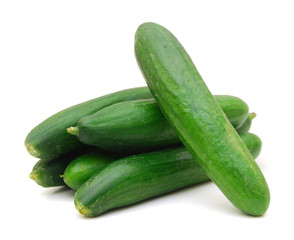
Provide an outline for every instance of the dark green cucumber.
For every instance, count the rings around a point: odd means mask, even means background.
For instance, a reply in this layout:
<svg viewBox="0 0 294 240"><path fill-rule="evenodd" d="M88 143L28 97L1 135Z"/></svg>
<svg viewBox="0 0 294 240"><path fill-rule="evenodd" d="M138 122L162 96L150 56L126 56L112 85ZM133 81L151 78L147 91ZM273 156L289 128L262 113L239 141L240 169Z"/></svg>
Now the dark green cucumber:
<svg viewBox="0 0 294 240"><path fill-rule="evenodd" d="M51 160L42 159L37 162L34 166L32 171L29 176L29 177L42 187L48 187L63 186L66 184L63 180L63 175L66 168L70 162L80 155L84 154L88 151L93 150L93 147L85 146L84 148L77 151L74 151L63 155L55 159Z"/></svg>
<svg viewBox="0 0 294 240"><path fill-rule="evenodd" d="M140 88L135 88L121 91L106 95L68 108L59 112L45 120L33 129L31 131L27 136L25 140L25 145L28 151L32 156L43 159L53 159L65 153L72 151L77 148L82 146L81 142L79 142L77 138L67 133L66 129L71 126L75 126L81 118L92 114L105 107L118 102L136 99L144 99L152 97L149 90L145 86Z"/></svg>
<svg viewBox="0 0 294 240"><path fill-rule="evenodd" d="M252 112L251 114L250 112L246 120L245 121L240 127L236 128L237 132L240 133L244 133L249 131L251 127L252 121L256 116L256 113Z"/></svg>
<svg viewBox="0 0 294 240"><path fill-rule="evenodd" d="M177 135L170 125L166 120L159 109L154 99L137 100L127 101L114 104L102 109L94 114L81 119L78 123L77 127L69 127L68 132L77 136L82 143L99 147L110 151L119 152L129 152L133 153L145 151L149 151L182 144ZM233 125L238 126L243 123L248 115L248 107L246 103L239 98L233 96L217 95L216 99Z"/></svg>
<svg viewBox="0 0 294 240"><path fill-rule="evenodd" d="M112 154L107 153L103 153L99 150L100 151L95 151L88 153L87 153L76 158L66 167L63 178L66 185L75 190L76 190L93 175L96 171L100 170L111 163L113 161L119 158L119 157Z"/></svg>
<svg viewBox="0 0 294 240"><path fill-rule="evenodd" d="M256 216L263 215L268 208L270 200L270 194L268 186L264 177L260 169L254 161L245 145L229 121L202 79L191 59L183 47L171 32L159 25L154 23L146 23L139 26L135 38L135 53L138 64L144 76L148 86L158 105L162 112L176 132L184 145L194 157L199 157L199 162L207 174L231 202L235 206L246 213Z"/></svg>
<svg viewBox="0 0 294 240"><path fill-rule="evenodd" d="M75 195L75 205L78 211L84 215L93 217L111 209L129 205L144 200L209 180L209 177L207 176L196 158L193 158L191 154L183 146L169 149L164 149L159 151L130 156L113 162L101 170L96 172L89 180L78 189ZM261 149L261 141L256 135L248 133L244 133L241 137L252 153L254 158ZM98 166L101 163L97 162Z"/></svg>
<svg viewBox="0 0 294 240"><path fill-rule="evenodd" d="M61 157L51 160L42 159L37 162L33 168L32 172L30 173L29 177L42 187L46 187L64 186L66 185L63 180L62 176L67 166L73 159L74 158L64 158L62 155Z"/></svg>

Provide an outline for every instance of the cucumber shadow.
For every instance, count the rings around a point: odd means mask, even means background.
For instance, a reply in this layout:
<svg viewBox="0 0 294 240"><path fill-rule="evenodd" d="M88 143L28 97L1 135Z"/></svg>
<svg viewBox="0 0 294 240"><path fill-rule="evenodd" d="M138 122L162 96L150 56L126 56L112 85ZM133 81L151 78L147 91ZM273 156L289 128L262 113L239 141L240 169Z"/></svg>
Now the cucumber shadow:
<svg viewBox="0 0 294 240"><path fill-rule="evenodd" d="M75 192L74 190L66 186L60 186L62 187L57 187L47 188L43 190L41 194L45 197L51 200L66 201L73 201Z"/></svg>

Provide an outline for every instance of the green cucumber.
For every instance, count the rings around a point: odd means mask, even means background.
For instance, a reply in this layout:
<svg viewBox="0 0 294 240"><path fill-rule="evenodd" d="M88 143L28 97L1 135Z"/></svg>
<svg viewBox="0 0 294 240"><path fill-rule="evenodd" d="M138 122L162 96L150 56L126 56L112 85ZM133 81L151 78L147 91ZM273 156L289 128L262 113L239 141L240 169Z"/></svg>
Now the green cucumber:
<svg viewBox="0 0 294 240"><path fill-rule="evenodd" d="M259 155L261 151L262 146L262 142L260 138L256 135L252 133L246 132L242 133L239 133L240 136L242 140L246 145L246 146L250 152L250 153L255 160Z"/></svg>
<svg viewBox="0 0 294 240"><path fill-rule="evenodd" d="M171 32L159 25L154 23L146 23L139 26L135 36L135 53L138 64L150 90L163 114L175 130L184 145L195 158L199 157L199 163L207 174L234 206L248 214L255 216L263 215L269 207L270 197L269 189L266 181L260 169L254 161L245 145L229 121L202 79L191 59L183 47Z"/></svg>
<svg viewBox="0 0 294 240"><path fill-rule="evenodd" d="M182 144L177 135L160 111L154 99L137 100L127 101L111 105L98 111L94 114L83 118L79 121L77 127L72 127L68 128L68 132L77 136L82 143L99 147L114 152L128 152L133 153L145 151L149 151ZM217 95L216 99L233 125L238 126L244 122L248 114L248 107L246 103L239 98L233 96Z"/></svg>
<svg viewBox="0 0 294 240"><path fill-rule="evenodd" d="M52 160L42 159L37 162L34 166L29 176L34 181L41 186L46 188L51 187L60 186L64 186L66 185L64 181L63 180L63 175L66 168L70 162L80 155L81 155L88 151L93 150L93 147L92 147L87 146L82 149L65 154L57 158Z"/></svg>
<svg viewBox="0 0 294 240"><path fill-rule="evenodd" d="M90 179L77 190L74 198L75 206L80 213L89 217L93 217L111 209L129 205L144 200L209 180L209 178L201 167L197 158L193 158L191 154L182 146L169 149L165 149L154 152L130 156L118 160L111 163L101 170L96 172ZM244 133L241 137L250 149L254 158L261 148L261 141L256 135L249 133ZM97 165L101 164L97 160Z"/></svg>
<svg viewBox="0 0 294 240"><path fill-rule="evenodd" d="M30 131L25 140L25 146L27 150L32 156L43 159L53 159L58 157L79 147L82 147L82 145L75 136L68 134L66 130L68 127L76 125L81 118L92 114L105 107L118 102L136 99L144 99L152 97L149 90L145 86L140 88L135 88L121 91L106 95L68 108L57 113L47 119Z"/></svg>
<svg viewBox="0 0 294 240"><path fill-rule="evenodd" d="M247 118L249 113L249 108L245 101L235 96L225 95L214 95L215 99L219 105L222 109L234 128L237 128L243 125Z"/></svg>
<svg viewBox="0 0 294 240"><path fill-rule="evenodd" d="M249 131L251 127L252 121L256 116L256 113L252 112L251 114L250 112L246 120L245 121L240 127L236 128L237 132L240 133L244 133Z"/></svg>
<svg viewBox="0 0 294 240"><path fill-rule="evenodd" d="M74 159L70 157L68 158L61 156L60 157L53 160L40 159L35 165L33 168L32 172L30 173L29 177L33 180L39 185L46 188L51 187L61 186L65 186L66 184L64 183L62 175L63 175L64 171L69 163Z"/></svg>
<svg viewBox="0 0 294 240"><path fill-rule="evenodd" d="M94 152L87 153L76 158L67 166L64 172L63 178L66 185L75 190L76 190L94 174L94 173L108 165L115 160L119 158L119 157L112 154L107 153L103 153L100 151L92 151Z"/></svg>

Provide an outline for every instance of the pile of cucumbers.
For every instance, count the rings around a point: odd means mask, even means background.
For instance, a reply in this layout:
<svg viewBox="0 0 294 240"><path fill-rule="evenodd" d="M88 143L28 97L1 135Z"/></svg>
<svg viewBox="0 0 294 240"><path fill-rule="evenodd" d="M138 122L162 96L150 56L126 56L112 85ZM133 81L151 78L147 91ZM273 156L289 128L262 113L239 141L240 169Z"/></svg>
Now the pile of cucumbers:
<svg viewBox="0 0 294 240"><path fill-rule="evenodd" d="M148 87L133 88L113 93L67 108L50 117L31 130L25 140L25 147L31 155L39 159L30 174L30 178L43 187L67 186L75 190L74 202L77 210L85 216L94 217L111 209L126 206L147 199L210 180L214 182L234 206L246 213L255 216L263 215L268 208L270 199L269 189L262 173L255 161L261 150L262 142L258 136L248 132L256 113L250 113L248 105L239 97L224 95L212 95L185 50L173 34L163 27L154 23L145 23L139 26L135 36L135 53L138 64L147 83Z"/></svg>

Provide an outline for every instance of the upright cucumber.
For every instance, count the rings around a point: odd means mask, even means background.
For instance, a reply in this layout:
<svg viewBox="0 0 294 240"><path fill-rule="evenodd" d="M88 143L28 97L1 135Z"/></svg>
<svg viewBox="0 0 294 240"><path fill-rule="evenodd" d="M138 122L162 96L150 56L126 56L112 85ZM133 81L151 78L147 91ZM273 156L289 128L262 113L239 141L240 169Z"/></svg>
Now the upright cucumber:
<svg viewBox="0 0 294 240"><path fill-rule="evenodd" d="M129 156L113 162L101 170L97 171L89 180L78 189L75 195L75 205L78 211L84 215L94 217L110 209L126 206L134 203L173 191L209 180L209 178L200 165L197 158L193 158L191 154L183 146L169 149L164 149L159 151ZM245 144L249 147L253 157L257 156L261 148L261 141L256 135L249 133L245 133L240 136ZM100 165L99 160L95 164Z"/></svg>
<svg viewBox="0 0 294 240"><path fill-rule="evenodd" d="M252 112L253 113L249 113L247 118L244 123L240 126L236 128L237 131L240 135L240 133L244 133L249 131L251 127L252 121L256 116L256 113Z"/></svg>
<svg viewBox="0 0 294 240"><path fill-rule="evenodd" d="M85 182L96 172L102 169L106 166L108 165L115 160L119 158L119 156L118 155L114 155L106 152L101 152L100 150L96 150L82 155L76 158L71 162L69 163L64 172L63 179L66 184L66 185L75 190L76 190Z"/></svg>
<svg viewBox="0 0 294 240"><path fill-rule="evenodd" d="M154 99L141 99L117 103L104 108L92 115L82 118L78 123L77 127L72 127L68 128L68 132L77 136L82 143L99 147L110 151L119 152L131 152L132 154L138 152L155 150L165 147L177 146L176 145L182 144L177 135L160 111ZM214 96L232 124L237 127L243 123L248 115L248 107L246 103L239 98L233 96L221 95Z"/></svg>
<svg viewBox="0 0 294 240"><path fill-rule="evenodd" d="M45 120L33 129L31 131L27 136L25 140L25 145L28 151L32 156L43 159L53 159L65 153L72 151L77 148L82 146L82 145L75 136L68 134L66 130L68 127L76 125L81 118L92 114L105 107L118 102L136 99L144 99L152 97L149 90L145 87L135 88L121 91L106 95L68 108L59 112Z"/></svg>
<svg viewBox="0 0 294 240"><path fill-rule="evenodd" d="M164 115L175 130L184 145L195 158L199 157L199 163L208 175L230 201L234 205L241 210L251 215L258 216L264 214L268 208L270 200L270 194L268 186L262 172L252 158L248 150L212 95L198 72L191 59L183 47L175 37L166 28L154 23L146 23L139 26L135 38L135 53L139 66L152 93L159 107Z"/></svg>
<svg viewBox="0 0 294 240"><path fill-rule="evenodd" d="M81 149L77 151L73 151L69 153L65 154L64 154L53 160L41 159L35 164L29 176L29 177L42 187L48 187L63 186L66 184L63 180L63 175L66 168L70 162L80 155L84 154L85 152L89 151L94 148L92 147L86 146Z"/></svg>

